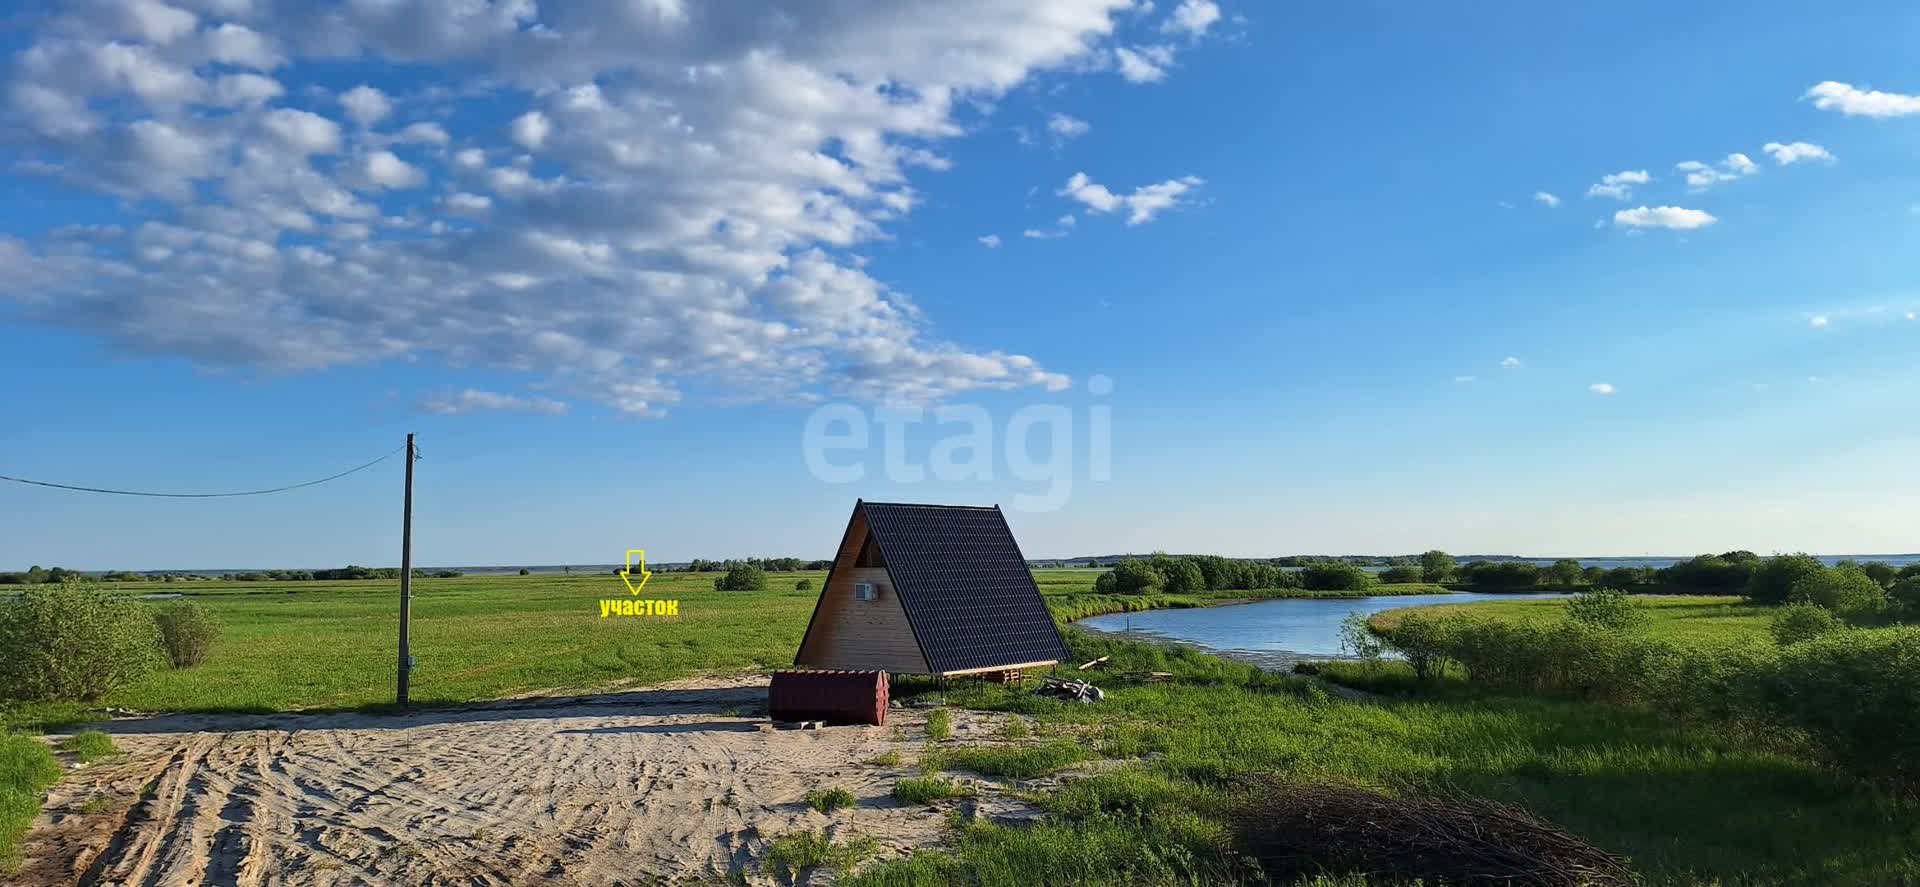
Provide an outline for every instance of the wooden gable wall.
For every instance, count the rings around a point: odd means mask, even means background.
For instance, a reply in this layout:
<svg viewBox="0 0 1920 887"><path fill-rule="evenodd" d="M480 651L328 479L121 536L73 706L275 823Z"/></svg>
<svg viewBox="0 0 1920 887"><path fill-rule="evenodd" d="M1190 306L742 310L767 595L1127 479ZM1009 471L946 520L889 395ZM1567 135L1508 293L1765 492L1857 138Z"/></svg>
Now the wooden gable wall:
<svg viewBox="0 0 1920 887"><path fill-rule="evenodd" d="M834 566L796 660L798 667L875 670L907 674L929 674L929 665L919 647L900 600L884 567L863 567L856 565L862 548L870 536L864 514L857 510L834 561ZM872 601L855 600L853 586L859 582L875 584L879 599Z"/></svg>

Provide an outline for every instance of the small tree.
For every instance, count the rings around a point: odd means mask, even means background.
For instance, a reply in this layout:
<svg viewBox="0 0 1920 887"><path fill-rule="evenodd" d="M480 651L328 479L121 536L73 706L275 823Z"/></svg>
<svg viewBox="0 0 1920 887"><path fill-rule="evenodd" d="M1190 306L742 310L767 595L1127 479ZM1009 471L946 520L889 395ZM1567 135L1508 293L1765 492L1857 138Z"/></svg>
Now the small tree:
<svg viewBox="0 0 1920 887"><path fill-rule="evenodd" d="M1423 579L1428 582L1437 583L1446 581L1453 577L1457 565L1455 559L1445 551L1431 550L1421 556L1421 567Z"/></svg>
<svg viewBox="0 0 1920 887"><path fill-rule="evenodd" d="M206 606L190 601L180 601L160 607L153 615L167 657L173 669L186 669L201 664L209 654L221 628L218 618Z"/></svg>
<svg viewBox="0 0 1920 887"><path fill-rule="evenodd" d="M809 591L814 586L809 578L801 578L796 581L795 586L795 591Z"/></svg>
<svg viewBox="0 0 1920 887"><path fill-rule="evenodd" d="M1585 577L1583 569L1578 561L1574 559L1564 558L1555 561L1545 572L1547 580L1552 585L1565 588L1579 585Z"/></svg>
<svg viewBox="0 0 1920 887"><path fill-rule="evenodd" d="M1794 586L1804 579L1824 572L1826 568L1820 561L1807 554L1781 555L1767 560L1756 566L1746 585L1746 595L1753 603L1770 604L1786 603L1790 598Z"/></svg>
<svg viewBox="0 0 1920 887"><path fill-rule="evenodd" d="M92 703L115 689L156 669L161 663L158 630L148 608L136 600L83 581L69 580L60 586L29 589L0 608L0 693L26 700L73 700Z"/></svg>
<svg viewBox="0 0 1920 887"><path fill-rule="evenodd" d="M1600 589L1578 595L1567 603L1566 608L1568 618L1587 625L1613 630L1629 629L1643 623L1648 618L1637 602L1620 591L1608 589Z"/></svg>
<svg viewBox="0 0 1920 887"><path fill-rule="evenodd" d="M715 579L715 590L734 591L763 590L766 586L765 573L759 566L747 563L739 563L731 566L725 575Z"/></svg>
<svg viewBox="0 0 1920 887"><path fill-rule="evenodd" d="M1423 568L1411 566L1396 566L1386 570L1379 576L1382 582L1392 584L1416 583L1424 580L1425 574Z"/></svg>
<svg viewBox="0 0 1920 887"><path fill-rule="evenodd" d="M530 575L530 570L526 568L522 568L518 570L518 575L522 576L526 576Z"/></svg>
<svg viewBox="0 0 1920 887"><path fill-rule="evenodd" d="M1121 561L1113 567L1108 575L1113 577L1112 592L1124 594L1141 593L1156 589L1164 584L1164 578L1151 566L1145 562L1129 558Z"/></svg>
<svg viewBox="0 0 1920 887"><path fill-rule="evenodd" d="M1372 576L1359 567L1347 562L1328 562L1309 565L1301 571L1302 587L1312 590L1364 590L1372 584Z"/></svg>
<svg viewBox="0 0 1920 887"><path fill-rule="evenodd" d="M1163 589L1169 593L1192 593L1207 590L1207 583L1199 567L1193 561L1183 558L1169 560L1160 570L1163 578Z"/></svg>
<svg viewBox="0 0 1920 887"><path fill-rule="evenodd" d="M1890 602L1886 590L1858 567L1849 565L1825 570L1805 576L1793 585L1789 595L1791 601L1816 604L1847 620L1870 618L1889 610Z"/></svg>
<svg viewBox="0 0 1920 887"><path fill-rule="evenodd" d="M1785 605L1774 612L1769 625L1770 634L1779 645L1785 646L1814 638L1842 627L1842 623L1827 609L1809 602L1796 602Z"/></svg>

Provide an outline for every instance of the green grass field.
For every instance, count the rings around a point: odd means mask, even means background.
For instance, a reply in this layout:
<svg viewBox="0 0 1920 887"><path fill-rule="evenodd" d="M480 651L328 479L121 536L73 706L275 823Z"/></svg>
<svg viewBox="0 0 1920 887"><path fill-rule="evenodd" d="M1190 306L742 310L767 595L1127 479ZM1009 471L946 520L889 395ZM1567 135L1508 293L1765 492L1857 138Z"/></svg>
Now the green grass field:
<svg viewBox="0 0 1920 887"><path fill-rule="evenodd" d="M1018 711L1033 725L1032 749L931 756L931 767L1035 776L1090 755L1127 761L1118 772L1078 781L1044 799L1056 818L1032 830L967 826L948 850L869 870L857 880L874 884L1025 884L1042 877L1083 884L1226 880L1224 786L1243 773L1273 770L1295 778L1358 783L1400 793L1447 787L1523 804L1631 860L1656 883L1890 883L1919 878L1920 819L1871 788L1779 749L1670 723L1648 714L1569 700L1477 693L1345 702L1239 663L1073 632L1074 656L1113 655L1116 669L1171 671L1181 676L1175 685L1110 686L1106 704L1074 707L991 686L962 688L952 702ZM426 704L466 702L525 692L586 691L718 671L782 667L791 662L823 579L822 573L770 574L765 592L715 592L712 574L656 574L641 597L680 600L678 618L601 618L598 600L629 596L614 575L467 577L414 583L414 698ZM104 704L140 710L279 710L380 705L392 699L395 670L396 581L322 583L174 583L127 590L184 592L216 611L226 628L204 666L152 676L111 695ZM1765 637L1766 614L1724 598L1649 599L1651 631L1711 643L1737 643ZM1144 601L1091 594L1095 570L1037 571L1036 578L1056 614L1081 615L1129 605L1191 606L1262 595L1225 593ZM29 816L43 773L26 737L10 737L18 761L0 751L0 782L16 782L17 813ZM1517 619L1555 619L1559 601L1504 601L1455 606ZM1 712L9 726L43 726L74 712L59 706L16 706ZM1429 592L1426 586L1388 587L1379 592Z"/></svg>
<svg viewBox="0 0 1920 887"><path fill-rule="evenodd" d="M1663 596L1645 595L1632 598L1647 611L1649 618L1644 630L1651 636L1691 644L1721 644L1772 643L1768 630L1772 609L1747 604L1739 597L1703 596ZM1381 627L1393 625L1403 613L1457 614L1536 622L1556 621L1565 613L1565 600L1533 599L1528 600L1478 602L1437 607L1419 607L1388 611L1375 615L1370 622Z"/></svg>

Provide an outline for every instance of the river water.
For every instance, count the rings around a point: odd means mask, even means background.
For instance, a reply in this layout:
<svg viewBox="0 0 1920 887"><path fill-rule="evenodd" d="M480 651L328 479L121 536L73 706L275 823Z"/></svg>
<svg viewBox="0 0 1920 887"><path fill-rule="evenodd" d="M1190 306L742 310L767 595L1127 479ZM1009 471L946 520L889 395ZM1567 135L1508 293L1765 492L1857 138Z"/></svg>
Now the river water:
<svg viewBox="0 0 1920 887"><path fill-rule="evenodd" d="M1351 613L1371 614L1399 608L1493 600L1512 600L1569 597L1560 593L1493 594L1464 592L1351 598L1287 598L1216 607L1156 610L1090 617L1074 623L1080 627L1104 633L1132 635L1144 639L1175 641L1272 666L1282 666L1303 658L1342 657L1340 638L1342 624Z"/></svg>

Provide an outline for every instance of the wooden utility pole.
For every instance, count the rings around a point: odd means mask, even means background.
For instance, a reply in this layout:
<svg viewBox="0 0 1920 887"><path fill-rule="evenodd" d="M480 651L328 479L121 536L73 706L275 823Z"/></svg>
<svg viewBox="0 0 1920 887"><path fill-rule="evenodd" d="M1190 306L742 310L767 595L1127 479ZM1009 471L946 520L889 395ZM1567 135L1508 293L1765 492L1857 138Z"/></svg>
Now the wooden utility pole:
<svg viewBox="0 0 1920 887"><path fill-rule="evenodd" d="M402 558L400 573L400 606L397 702L402 708L409 704L409 691L410 671L413 663L410 651L411 524L412 520L413 474L415 455L414 434L408 433L406 442L405 483L403 514Z"/></svg>

